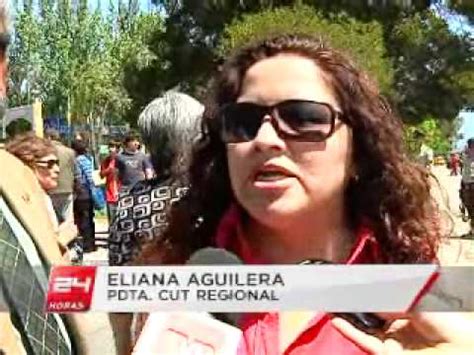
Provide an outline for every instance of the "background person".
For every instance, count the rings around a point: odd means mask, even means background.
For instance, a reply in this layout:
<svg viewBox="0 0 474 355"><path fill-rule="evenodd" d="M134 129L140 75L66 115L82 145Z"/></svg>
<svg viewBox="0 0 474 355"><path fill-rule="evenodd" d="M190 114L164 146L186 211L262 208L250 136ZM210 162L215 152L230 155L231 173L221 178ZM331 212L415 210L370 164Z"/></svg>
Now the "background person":
<svg viewBox="0 0 474 355"><path fill-rule="evenodd" d="M32 132L18 135L6 144L6 150L18 158L33 170L38 181L44 192L44 199L45 205L55 230L58 235L58 242L62 245L65 251L67 245L77 236L77 230L72 220L58 221L51 199L48 194L48 192L57 188L60 170L56 147L52 142L38 137Z"/></svg>
<svg viewBox="0 0 474 355"><path fill-rule="evenodd" d="M430 168L433 162L434 157L434 153L432 149L427 145L424 143L421 144L419 156L420 161L425 167Z"/></svg>
<svg viewBox="0 0 474 355"><path fill-rule="evenodd" d="M132 187L138 182L147 179L153 178L153 169L146 155L138 149L140 144L137 136L133 134L130 134L125 137L123 151L116 157L116 167L118 171L118 177L122 190L126 191Z"/></svg>
<svg viewBox="0 0 474 355"><path fill-rule="evenodd" d="M449 165L451 172L450 171L450 176L455 176L459 175L460 171L461 161L459 156L460 155L455 152L452 152L450 156L450 161Z"/></svg>
<svg viewBox="0 0 474 355"><path fill-rule="evenodd" d="M96 250L95 241L95 234L94 211L92 191L95 187L92 175L93 169L92 159L87 153L87 148L86 143L82 140L78 141L74 141L72 147L76 154L75 163L76 161L76 169L78 170L79 178L76 189L76 194L74 202L74 219L82 239L82 247L84 252L91 252Z"/></svg>
<svg viewBox="0 0 474 355"><path fill-rule="evenodd" d="M60 223L67 220L72 222L74 218L73 213L73 193L76 176L75 163L75 151L64 145L61 141L60 136L58 131L50 128L45 131L45 137L51 141L56 149L59 161L59 169L58 186L48 192L51 198L52 202Z"/></svg>
<svg viewBox="0 0 474 355"><path fill-rule="evenodd" d="M1 288L8 303L9 312L0 312L0 353L18 355L45 352L48 344L52 345L54 352L67 353L67 344L71 343L71 353L85 355L97 354L98 348L104 354L113 354L113 339L107 316L100 313L74 313L64 314L59 317L53 317L45 311L44 305L46 300L47 278L52 265L68 265L65 242L54 228L50 215L44 205L44 190L49 184L40 185L36 170L38 166L31 167L4 149L0 149L0 165L4 171L0 175L0 194L3 202L2 213L7 211L19 225L10 225L9 218L5 218L0 227L0 280L7 281ZM7 55L8 37L7 28L8 18L6 1L0 0L0 108L5 102L3 95L6 93L7 71ZM52 164L52 175L58 166L52 163L38 163L42 167ZM32 339L40 339L36 346L32 347ZM41 181L54 180L54 174ZM27 241L28 248L23 247L21 240ZM47 277L37 277L42 274Z"/></svg>
<svg viewBox="0 0 474 355"><path fill-rule="evenodd" d="M474 234L474 138L472 138L467 141L467 146L464 155L461 185L460 195L461 199L463 205L466 210L468 217L470 221L470 231L468 235L472 237Z"/></svg>
<svg viewBox="0 0 474 355"><path fill-rule="evenodd" d="M153 169L158 173L155 179L138 181L129 191L121 194L118 206L117 216L111 228L109 239L109 264L114 265L122 265L131 261L136 258L143 244L154 240L159 237L167 225L167 215L170 206L184 195L188 188L188 182L187 175L189 166L192 143L199 135L199 125L204 107L195 99L185 94L170 91L150 103L141 113L138 121L138 125L144 144L150 153L150 161L153 165Z"/></svg>
<svg viewBox="0 0 474 355"><path fill-rule="evenodd" d="M119 182L117 176L116 163L116 159L119 151L120 145L119 143L114 141L110 141L108 145L109 155L102 161L100 169L100 174L101 178L105 178L105 196L107 204L107 213L109 225L110 226L114 220L117 207L119 188Z"/></svg>
<svg viewBox="0 0 474 355"><path fill-rule="evenodd" d="M118 205L117 217L111 227L109 238L109 264L114 266L128 264L132 266L140 254L143 245L158 240L166 227L170 207L187 193L188 187L188 175L192 144L200 136L199 128L204 107L195 99L185 94L171 91L165 93L160 97L152 101L141 113L138 122L138 126L144 143L150 154L154 169L158 173L157 177L151 180L144 180L135 184L131 190L121 195ZM131 349L131 334L132 316L128 314L111 314L110 317L113 327L119 354L129 354Z"/></svg>
<svg viewBox="0 0 474 355"><path fill-rule="evenodd" d="M314 259L337 263L435 263L442 235L436 204L430 194L429 176L425 168L409 160L403 149L403 126L368 77L341 54L330 48L317 37L298 35L282 35L265 39L239 51L226 61L215 82L215 93L204 115L203 137L193 155L189 194L173 209L169 227L153 247L144 252L143 260L152 263L182 264L198 248L216 246L235 252L246 264L292 264ZM303 312L294 317L292 313L247 314L240 323L245 335L240 349L242 354L348 354L387 353L389 348L408 349L415 345L420 351L444 348L447 353L468 352L474 345L470 333L474 330L473 321L460 314L446 316L423 314L406 315L407 321L388 323L399 328L380 329L381 339L359 330L349 323L322 312Z"/></svg>

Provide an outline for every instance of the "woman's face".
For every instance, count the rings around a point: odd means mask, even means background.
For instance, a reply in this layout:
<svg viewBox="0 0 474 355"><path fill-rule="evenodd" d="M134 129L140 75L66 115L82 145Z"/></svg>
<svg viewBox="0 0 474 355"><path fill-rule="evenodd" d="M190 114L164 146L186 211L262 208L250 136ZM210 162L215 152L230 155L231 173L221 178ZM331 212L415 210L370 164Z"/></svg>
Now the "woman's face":
<svg viewBox="0 0 474 355"><path fill-rule="evenodd" d="M227 144L227 153L231 184L235 197L242 207L257 221L270 227L275 227L296 221L309 220L319 213L332 213L339 214L344 212L344 191L352 172L352 132L348 126L336 119L336 127L333 135L323 142L300 142L280 138L271 122L264 121L254 139L247 142ZM340 112L340 107L324 72L311 60L301 56L288 54L281 54L258 62L248 69L244 77L241 94L236 101L256 103L262 105L271 105L290 99L301 99L327 103Z"/></svg>
<svg viewBox="0 0 474 355"><path fill-rule="evenodd" d="M49 154L35 161L34 165L35 169L34 170L38 180L43 189L46 191L56 188L58 184L59 168L58 157L54 154Z"/></svg>

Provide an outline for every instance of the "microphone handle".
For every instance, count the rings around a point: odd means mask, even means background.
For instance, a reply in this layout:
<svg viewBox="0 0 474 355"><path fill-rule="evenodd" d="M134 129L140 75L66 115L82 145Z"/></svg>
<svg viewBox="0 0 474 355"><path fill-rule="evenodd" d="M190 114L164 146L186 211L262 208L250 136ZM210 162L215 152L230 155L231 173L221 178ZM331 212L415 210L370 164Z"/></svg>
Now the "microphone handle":
<svg viewBox="0 0 474 355"><path fill-rule="evenodd" d="M365 332L370 334L374 334L378 332L383 329L386 325L387 321L373 313L349 313L343 312L341 313L337 312L333 312L332 315L339 317L347 321L357 328ZM312 265L335 264L326 260L316 259L306 259L299 264L304 265Z"/></svg>

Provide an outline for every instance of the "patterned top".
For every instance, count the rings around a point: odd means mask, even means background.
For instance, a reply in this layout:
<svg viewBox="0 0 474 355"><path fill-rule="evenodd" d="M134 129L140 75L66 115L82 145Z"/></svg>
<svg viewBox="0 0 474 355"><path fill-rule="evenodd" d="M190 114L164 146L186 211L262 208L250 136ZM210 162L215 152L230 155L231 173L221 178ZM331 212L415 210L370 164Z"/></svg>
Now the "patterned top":
<svg viewBox="0 0 474 355"><path fill-rule="evenodd" d="M137 183L129 190L120 195L117 210L116 216L110 228L109 243L109 265L123 265L131 261L140 252L142 243L157 239L162 234L167 225L167 214L171 205L183 197L188 190L188 187L178 186L174 186L168 181L161 181L154 179L141 181Z"/></svg>

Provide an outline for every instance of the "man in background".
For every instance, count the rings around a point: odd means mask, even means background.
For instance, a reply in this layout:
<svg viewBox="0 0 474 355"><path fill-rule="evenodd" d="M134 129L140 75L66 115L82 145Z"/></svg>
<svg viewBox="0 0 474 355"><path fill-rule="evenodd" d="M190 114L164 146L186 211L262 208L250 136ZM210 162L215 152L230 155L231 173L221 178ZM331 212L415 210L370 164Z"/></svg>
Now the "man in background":
<svg viewBox="0 0 474 355"><path fill-rule="evenodd" d="M129 190L138 182L144 180L148 180L153 178L153 168L147 156L142 152L139 149L140 144L137 136L133 134L126 135L123 152L117 156L116 165L118 172L118 177L121 187L120 191L125 192Z"/></svg>
<svg viewBox="0 0 474 355"><path fill-rule="evenodd" d="M434 153L432 149L427 145L423 142L420 148L419 158L421 162L425 167L430 168L434 158Z"/></svg>
<svg viewBox="0 0 474 355"><path fill-rule="evenodd" d="M76 171L75 166L75 154L73 150L65 145L61 142L59 133L57 130L50 128L45 131L45 137L52 141L56 149L60 168L57 188L49 192L58 220L60 224L65 221L73 221L73 196Z"/></svg>
<svg viewBox="0 0 474 355"><path fill-rule="evenodd" d="M474 138L470 138L467 143L467 147L464 156L460 194L463 206L467 213L470 220L470 236L474 236Z"/></svg>

